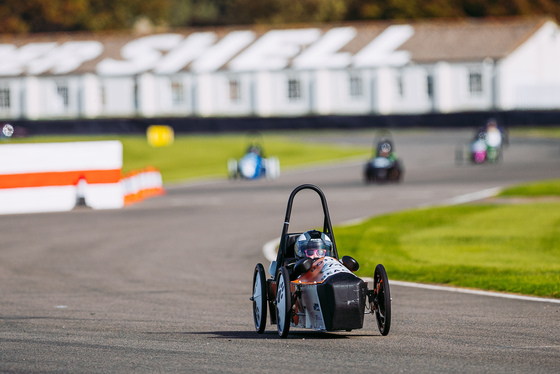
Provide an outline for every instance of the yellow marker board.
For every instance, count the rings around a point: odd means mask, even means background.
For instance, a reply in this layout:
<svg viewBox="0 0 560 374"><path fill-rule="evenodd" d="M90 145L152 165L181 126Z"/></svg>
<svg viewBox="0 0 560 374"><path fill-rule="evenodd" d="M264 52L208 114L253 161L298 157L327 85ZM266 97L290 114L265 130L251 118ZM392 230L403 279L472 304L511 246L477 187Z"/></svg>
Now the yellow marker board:
<svg viewBox="0 0 560 374"><path fill-rule="evenodd" d="M154 147L159 147L168 146L172 144L174 140L174 133L173 129L169 126L165 125L150 125L147 130L147 139L149 144Z"/></svg>

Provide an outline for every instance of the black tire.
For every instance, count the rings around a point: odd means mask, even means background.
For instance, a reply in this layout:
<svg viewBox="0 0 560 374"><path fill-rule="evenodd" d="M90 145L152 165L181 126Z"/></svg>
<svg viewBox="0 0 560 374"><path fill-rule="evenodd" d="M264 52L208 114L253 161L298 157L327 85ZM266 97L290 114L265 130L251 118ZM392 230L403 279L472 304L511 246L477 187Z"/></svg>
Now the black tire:
<svg viewBox="0 0 560 374"><path fill-rule="evenodd" d="M260 335L265 331L267 315L267 291L266 286L267 286L264 268L262 264L258 263L254 269L253 282L253 294L251 298L253 305L253 313L255 328Z"/></svg>
<svg viewBox="0 0 560 374"><path fill-rule="evenodd" d="M391 299L388 279L386 271L383 265L379 264L376 267L374 274L373 289L374 301L373 299L375 315L380 333L385 336L389 333L391 321Z"/></svg>
<svg viewBox="0 0 560 374"><path fill-rule="evenodd" d="M372 178L371 168L368 162L364 168L364 181L366 185L368 185L372 183Z"/></svg>
<svg viewBox="0 0 560 374"><path fill-rule="evenodd" d="M288 334L292 318L291 314L292 304L290 285L290 276L287 268L283 266L279 270L276 282L277 286L276 303L276 307L277 325L278 333L281 338L286 338Z"/></svg>
<svg viewBox="0 0 560 374"><path fill-rule="evenodd" d="M402 177L401 169L398 163L398 161L396 161L395 164L395 166L388 171L388 180L393 182L398 183L401 181L401 175Z"/></svg>

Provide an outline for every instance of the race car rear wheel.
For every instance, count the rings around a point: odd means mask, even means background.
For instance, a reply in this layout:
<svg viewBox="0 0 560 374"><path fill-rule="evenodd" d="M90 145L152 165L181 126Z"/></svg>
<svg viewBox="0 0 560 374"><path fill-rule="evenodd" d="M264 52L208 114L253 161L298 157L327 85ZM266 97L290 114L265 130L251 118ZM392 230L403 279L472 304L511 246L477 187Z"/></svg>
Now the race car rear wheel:
<svg viewBox="0 0 560 374"><path fill-rule="evenodd" d="M262 264L258 263L254 269L253 284L253 294L251 298L253 305L253 314L256 331L260 334L263 333L266 327L267 311L267 299L266 280L264 268Z"/></svg>
<svg viewBox="0 0 560 374"><path fill-rule="evenodd" d="M373 301L372 310L374 310L379 330L382 335L385 336L389 333L391 320L391 299L388 279L386 271L382 264L377 264L374 274L373 287Z"/></svg>
<svg viewBox="0 0 560 374"><path fill-rule="evenodd" d="M291 317L292 301L290 287L290 276L287 268L283 266L279 270L277 278L276 310L277 320L277 325L278 333L281 338L286 338L288 334L291 322Z"/></svg>

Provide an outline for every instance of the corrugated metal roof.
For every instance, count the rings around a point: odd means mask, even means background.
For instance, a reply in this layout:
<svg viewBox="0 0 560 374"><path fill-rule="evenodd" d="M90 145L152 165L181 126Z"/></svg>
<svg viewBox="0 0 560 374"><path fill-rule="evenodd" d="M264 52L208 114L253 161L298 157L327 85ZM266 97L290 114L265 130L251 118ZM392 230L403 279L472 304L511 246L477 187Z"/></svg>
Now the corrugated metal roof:
<svg viewBox="0 0 560 374"><path fill-rule="evenodd" d="M498 60L506 57L522 44L550 19L545 17L536 18L491 19L481 20L459 20L424 22L411 24L415 30L414 35L398 49L403 50L408 50L411 54L412 61L419 62L452 61L462 61L481 60L488 57Z"/></svg>

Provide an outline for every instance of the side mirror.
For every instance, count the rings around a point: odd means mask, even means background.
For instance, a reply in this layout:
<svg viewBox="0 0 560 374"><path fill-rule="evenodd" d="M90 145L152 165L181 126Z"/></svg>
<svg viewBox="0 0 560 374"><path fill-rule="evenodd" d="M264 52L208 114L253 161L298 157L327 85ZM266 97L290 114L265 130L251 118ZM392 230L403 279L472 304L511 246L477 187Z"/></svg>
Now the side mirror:
<svg viewBox="0 0 560 374"><path fill-rule="evenodd" d="M353 272L359 270L359 264L353 257L349 256L343 256L341 261L343 265Z"/></svg>
<svg viewBox="0 0 560 374"><path fill-rule="evenodd" d="M269 274L274 278L276 276L277 268L277 263L276 261L272 261L269 267Z"/></svg>

